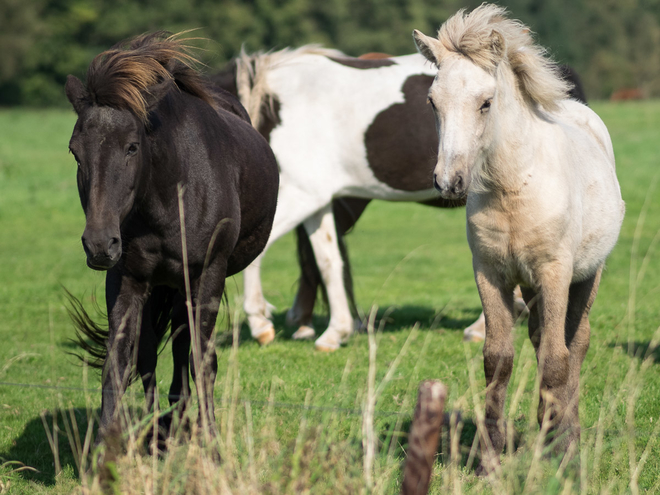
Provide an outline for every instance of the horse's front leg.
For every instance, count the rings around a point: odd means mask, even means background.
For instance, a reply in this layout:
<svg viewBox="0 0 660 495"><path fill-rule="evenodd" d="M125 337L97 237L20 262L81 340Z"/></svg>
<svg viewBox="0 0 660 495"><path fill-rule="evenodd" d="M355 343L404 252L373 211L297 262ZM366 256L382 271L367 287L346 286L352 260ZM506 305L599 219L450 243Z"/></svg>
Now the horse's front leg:
<svg viewBox="0 0 660 495"><path fill-rule="evenodd" d="M275 338L275 330L271 321L270 308L263 294L260 271L261 261L269 246L282 236L296 227L316 211L331 204L331 197L325 199L313 191L309 191L290 185L283 175L280 179L280 187L277 208L272 228L268 242L262 253L243 271L244 291L244 309L246 313L252 336L263 346L269 343Z"/></svg>
<svg viewBox="0 0 660 495"><path fill-rule="evenodd" d="M564 392L561 398L562 415L556 430L556 445L554 450L561 453L570 451L569 446L573 443L576 447L580 439L579 406L579 380L581 367L585 356L589 348L590 334L589 314L598 290L602 267L593 276L583 281L571 284L569 291L568 304L566 319L565 340L569 351L568 377Z"/></svg>
<svg viewBox="0 0 660 495"><path fill-rule="evenodd" d="M149 290L147 284L139 283L129 277L123 276L115 270L110 270L106 277L106 298L108 315L109 331L107 346L107 355L103 366L101 419L96 444L102 442L111 429L115 434L116 430L121 431L121 423L119 419L120 401L129 383L133 368L136 364L136 345L142 321L143 309Z"/></svg>
<svg viewBox="0 0 660 495"><path fill-rule="evenodd" d="M572 274L571 266L558 262L545 266L537 276L539 284L537 303L538 329L531 337L537 352L537 360L541 387L537 421L542 426L545 421L549 421L548 431L555 431L557 427L562 421L567 404L568 385L570 372L570 352L567 346L566 329L568 300Z"/></svg>
<svg viewBox="0 0 660 495"><path fill-rule="evenodd" d="M208 434L212 440L217 434L215 419L214 386L217 373L217 357L215 348L214 331L219 308L225 285L226 266L224 262L217 261L208 267L202 277L191 283L193 302L193 326L190 330L191 353L190 360L192 376L196 387L199 400L199 412L198 423L204 435Z"/></svg>
<svg viewBox="0 0 660 495"><path fill-rule="evenodd" d="M331 205L328 205L305 221L304 226L309 235L317 263L327 291L330 313L330 320L328 328L315 342L316 348L323 351L333 351L339 348L341 343L345 342L352 333L354 325L344 285L343 272L343 263L337 240L337 234Z"/></svg>
<svg viewBox="0 0 660 495"><path fill-rule="evenodd" d="M488 438L482 438L482 454L481 469L491 472L499 462L499 457L505 442L504 419L504 405L507 387L513 369L514 353L511 332L514 322L513 287L502 282L499 275L480 262L475 256L473 261L476 281L482 303L485 320L485 341L483 349L485 378L487 386L485 410L485 419Z"/></svg>

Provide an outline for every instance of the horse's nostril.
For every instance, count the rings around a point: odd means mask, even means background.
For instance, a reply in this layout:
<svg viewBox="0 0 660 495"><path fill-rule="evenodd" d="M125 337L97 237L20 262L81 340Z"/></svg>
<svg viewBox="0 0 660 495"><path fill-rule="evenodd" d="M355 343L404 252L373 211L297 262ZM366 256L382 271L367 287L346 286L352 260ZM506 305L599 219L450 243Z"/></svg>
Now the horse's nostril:
<svg viewBox="0 0 660 495"><path fill-rule="evenodd" d="M108 243L107 250L109 256L114 257L119 251L120 246L120 242L119 238L115 237L112 237Z"/></svg>

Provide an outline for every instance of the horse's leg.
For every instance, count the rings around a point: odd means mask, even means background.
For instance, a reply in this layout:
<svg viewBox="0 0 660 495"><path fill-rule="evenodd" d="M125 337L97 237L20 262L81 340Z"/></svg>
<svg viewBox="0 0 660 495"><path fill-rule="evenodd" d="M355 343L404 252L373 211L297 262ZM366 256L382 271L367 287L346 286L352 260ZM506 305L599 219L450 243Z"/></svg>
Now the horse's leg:
<svg viewBox="0 0 660 495"><path fill-rule="evenodd" d="M324 295L327 303L327 294L323 285L321 275L315 259L314 252L307 233L303 226L296 228L298 249L298 259L301 270L301 274L299 288L293 305L287 313L287 325L291 326L298 325L299 329L293 335L293 339L302 339L313 338L315 334L312 324L313 311L319 286L324 290ZM332 206L335 222L338 243L343 262L344 278L344 283L351 308L355 311L355 303L352 290L352 275L350 271L350 264L343 237L347 232L351 230L371 200L367 199L347 197L333 200Z"/></svg>
<svg viewBox="0 0 660 495"><path fill-rule="evenodd" d="M153 322L151 312L152 306L151 301L153 296L153 292L145 304L142 313L141 326L139 330L139 344L137 355L137 371L140 376L145 394L146 406L146 412L152 412L155 400L155 374L157 362L157 346L156 337L152 322Z"/></svg>
<svg viewBox="0 0 660 495"><path fill-rule="evenodd" d="M483 310L479 317L469 326L464 331L464 336L463 340L469 342L482 342L485 338L485 319ZM521 292L521 289L518 285L514 291L514 318L516 319L527 312L527 308Z"/></svg>
<svg viewBox="0 0 660 495"><path fill-rule="evenodd" d="M315 261L313 249L303 224L296 228L296 235L298 256L298 260L301 271L299 282L298 290L291 308L286 312L286 325L299 327L292 337L295 340L303 340L315 338L315 332L312 325L313 312L317 296L318 289L321 284L321 275Z"/></svg>
<svg viewBox="0 0 660 495"><path fill-rule="evenodd" d="M330 204L330 198L326 201L319 197L314 196L305 191L290 187L284 187L281 182L277 208L270 236L267 245L259 256L243 271L244 291L244 309L247 316L252 336L263 345L270 343L274 339L275 333L270 317L270 311L269 306L263 295L260 273L260 264L269 246L282 236L293 229L316 211Z"/></svg>
<svg viewBox="0 0 660 495"><path fill-rule="evenodd" d="M306 220L304 224L309 236L320 271L327 291L330 313L330 320L328 328L315 343L317 349L325 351L333 351L339 348L340 344L346 340L353 332L353 321L343 282L343 264L337 241L337 237L332 207L328 205Z"/></svg>
<svg viewBox="0 0 660 495"><path fill-rule="evenodd" d="M115 270L110 270L106 277L106 298L108 315L109 331L107 346L107 355L103 366L102 399L100 424L96 443L101 443L111 430L121 430L121 424L117 417L120 401L128 385L133 363L133 355L138 329L141 323L143 307L148 296L148 287L128 277L123 277Z"/></svg>
<svg viewBox="0 0 660 495"><path fill-rule="evenodd" d="M177 407L162 418L162 425L171 435L172 420L175 414L182 420L190 396L189 375L190 336L188 316L183 297L178 296L175 302L174 309L172 315L172 344L173 368L172 382L169 390L169 394L168 398L170 406L178 405Z"/></svg>
<svg viewBox="0 0 660 495"><path fill-rule="evenodd" d="M539 288L536 302L538 319L538 330L532 334L532 341L537 351L537 358L541 387L541 394L538 412L538 422L542 427L544 421L550 421L549 431L555 430L561 419L565 406L566 388L568 384L570 367L570 353L567 346L566 333L566 323L571 273L571 268L559 263L554 263L539 274Z"/></svg>
<svg viewBox="0 0 660 495"><path fill-rule="evenodd" d="M214 336L215 325L225 285L227 255L218 257L213 263L206 268L203 276L192 282L191 287L193 306L194 329L190 331L191 352L190 357L191 370L199 399L199 409L198 424L202 429L202 433L212 439L217 436L217 429L215 421L214 386L217 373L217 359Z"/></svg>
<svg viewBox="0 0 660 495"><path fill-rule="evenodd" d="M568 452L570 443L578 444L580 437L580 429L578 408L579 402L579 380L581 367L589 346L590 334L589 314L598 290L602 270L601 266L595 275L584 281L572 284L569 290L569 298L566 319L566 341L570 355L568 379L561 405L563 412L557 431L557 442L555 448L556 452Z"/></svg>
<svg viewBox="0 0 660 495"><path fill-rule="evenodd" d="M505 441L505 436L503 416L507 386L512 372L514 357L514 349L512 341L511 332L514 323L513 306L513 287L501 284L498 280L498 276L480 263L475 257L473 261L476 281L482 303L485 318L486 330L486 336L483 350L485 375L487 387L485 405L485 419L488 438L482 438L482 454L481 469L490 472L499 461L499 455L502 451Z"/></svg>

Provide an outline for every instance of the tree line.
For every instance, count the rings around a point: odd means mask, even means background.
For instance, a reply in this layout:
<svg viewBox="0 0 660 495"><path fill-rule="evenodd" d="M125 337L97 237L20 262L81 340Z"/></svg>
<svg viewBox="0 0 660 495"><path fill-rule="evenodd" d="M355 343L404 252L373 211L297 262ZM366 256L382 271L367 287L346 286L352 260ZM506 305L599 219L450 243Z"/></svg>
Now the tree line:
<svg viewBox="0 0 660 495"><path fill-rule="evenodd" d="M244 45L248 51L276 49L310 43L318 43L355 55L374 51L400 55L414 51L411 35L413 27L431 35L451 15L461 8L475 8L481 1L436 0L67 0L1 0L0 5L0 105L21 105L44 106L67 104L62 89L69 73L83 77L88 64L95 55L121 40L149 31L162 29L175 32L196 28L190 35L209 39L201 44L201 56L210 72L228 62ZM556 61L572 65L581 76L589 98L607 98L619 88L637 88L647 97L660 96L660 0L500 0L500 4L508 8L512 17L520 19L534 31L539 42L548 48Z"/></svg>

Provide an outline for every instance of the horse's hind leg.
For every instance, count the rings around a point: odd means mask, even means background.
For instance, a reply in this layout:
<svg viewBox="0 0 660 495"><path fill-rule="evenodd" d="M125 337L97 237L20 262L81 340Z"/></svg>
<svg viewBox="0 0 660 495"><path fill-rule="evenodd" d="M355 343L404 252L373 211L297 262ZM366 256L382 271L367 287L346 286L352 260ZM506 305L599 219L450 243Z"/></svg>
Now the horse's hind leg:
<svg viewBox="0 0 660 495"><path fill-rule="evenodd" d="M514 357L514 351L511 334L514 322L513 313L513 287L501 286L497 283L498 275L481 266L475 256L474 264L475 276L485 315L486 329L486 336L483 350L485 375L487 385L485 411L485 426L489 438L482 438L482 458L480 470L489 472L493 470L499 461L499 455L502 451L505 442L504 419L504 405L507 387L512 372Z"/></svg>
<svg viewBox="0 0 660 495"><path fill-rule="evenodd" d="M287 325L292 326L296 325L300 327L293 335L294 339L314 338L315 334L312 324L312 316L319 286L324 292L324 296L327 303L327 294L323 285L321 275L314 256L314 252L307 233L303 226L299 226L296 230L298 249L298 259L301 270L299 288L293 305L287 313ZM343 261L344 283L351 308L356 312L352 289L352 277L348 255L343 238L353 227L371 200L358 198L339 198L332 201L332 205L337 235L337 239Z"/></svg>
<svg viewBox="0 0 660 495"><path fill-rule="evenodd" d="M325 351L334 351L352 334L354 325L343 282L343 263L337 241L337 236L332 208L329 204L303 223L309 235L314 252L327 292L330 311L330 320L328 328L315 343L317 349Z"/></svg>
<svg viewBox="0 0 660 495"><path fill-rule="evenodd" d="M595 275L584 281L572 284L569 290L569 300L566 321L566 342L570 354L568 380L561 400L564 411L557 430L557 444L554 450L558 452L567 452L570 444L579 442L580 436L580 429L578 408L579 402L579 380L582 363L589 347L590 331L589 314L598 290L602 270L601 266Z"/></svg>
<svg viewBox="0 0 660 495"><path fill-rule="evenodd" d="M312 325L313 312L317 296L318 289L321 284L321 276L315 261L313 249L303 225L299 225L296 229L298 260L301 271L299 282L298 290L291 308L287 311L286 318L286 322L287 326L299 326L298 330L291 337L296 340L303 339L311 339L315 337L315 332Z"/></svg>
<svg viewBox="0 0 660 495"><path fill-rule="evenodd" d="M176 407L162 418L162 426L171 434L173 418L177 417L179 421L183 421L183 416L190 396L189 375L190 333L189 329L188 316L183 298L179 296L174 306L172 317L172 342L173 370L172 382L169 391L169 404Z"/></svg>
<svg viewBox="0 0 660 495"><path fill-rule="evenodd" d="M263 294L260 272L261 261L269 246L282 236L293 229L316 211L331 202L331 197L325 201L320 197L294 187L286 187L286 183L281 178L277 210L268 242L261 254L243 271L244 291L244 308L253 338L257 339L261 345L269 344L275 337L274 327L270 319L270 308Z"/></svg>

